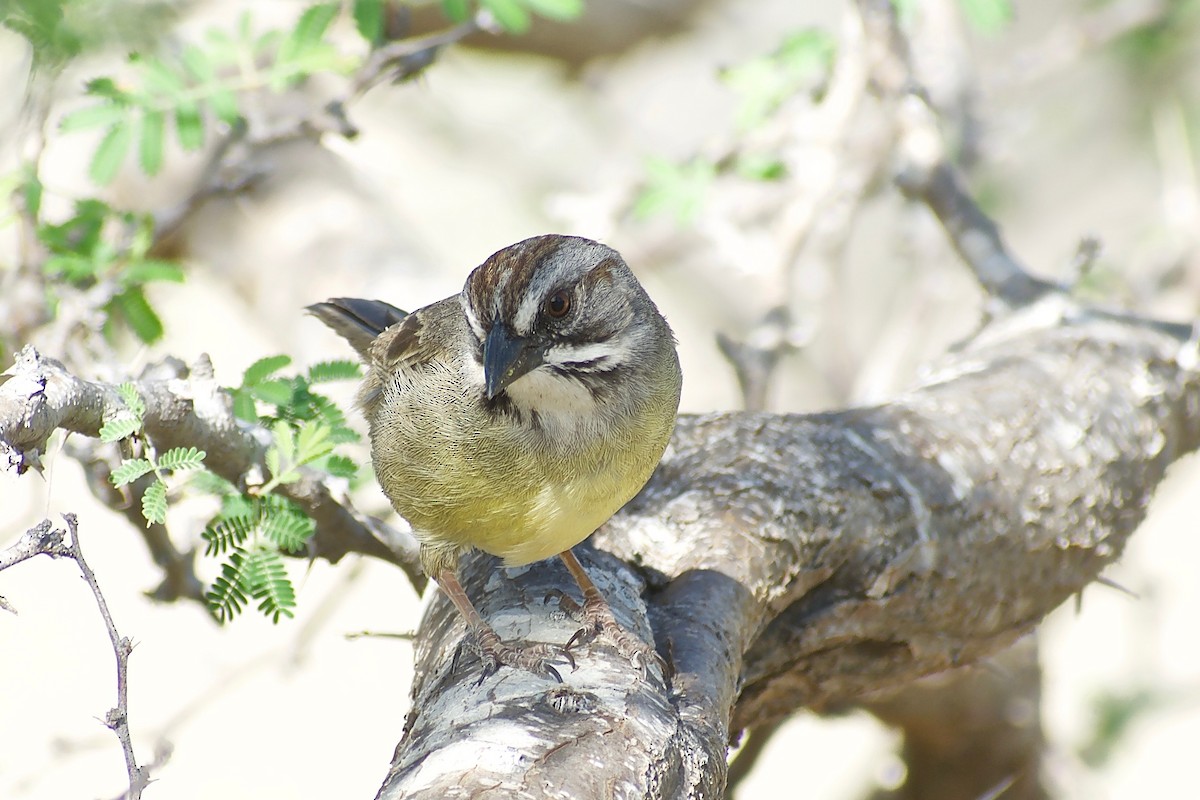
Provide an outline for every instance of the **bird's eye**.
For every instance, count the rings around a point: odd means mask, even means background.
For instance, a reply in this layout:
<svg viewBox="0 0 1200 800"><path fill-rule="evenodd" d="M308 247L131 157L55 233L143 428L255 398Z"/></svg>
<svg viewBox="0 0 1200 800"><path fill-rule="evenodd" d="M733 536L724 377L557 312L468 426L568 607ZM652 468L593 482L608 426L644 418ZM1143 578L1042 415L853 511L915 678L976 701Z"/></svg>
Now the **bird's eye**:
<svg viewBox="0 0 1200 800"><path fill-rule="evenodd" d="M552 318L560 319L566 316L571 307L571 298L569 293L564 290L559 290L547 298L544 304L545 313Z"/></svg>

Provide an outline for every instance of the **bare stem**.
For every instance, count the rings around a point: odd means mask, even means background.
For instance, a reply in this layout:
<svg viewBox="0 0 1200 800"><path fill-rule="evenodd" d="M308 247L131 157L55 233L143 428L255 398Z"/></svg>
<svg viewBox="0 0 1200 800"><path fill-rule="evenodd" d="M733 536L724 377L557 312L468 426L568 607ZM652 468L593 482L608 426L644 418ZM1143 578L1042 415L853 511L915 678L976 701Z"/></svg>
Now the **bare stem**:
<svg viewBox="0 0 1200 800"><path fill-rule="evenodd" d="M130 800L137 800L148 783L148 773L138 765L130 737L128 722L128 658L133 648L131 640L119 634L95 575L83 555L78 534L78 523L75 513L66 513L62 515L70 534L69 555L75 560L85 581L93 593L102 618L106 626L116 659L117 681L117 703L105 716L105 724L116 734L124 753L129 779L129 790L127 796Z"/></svg>

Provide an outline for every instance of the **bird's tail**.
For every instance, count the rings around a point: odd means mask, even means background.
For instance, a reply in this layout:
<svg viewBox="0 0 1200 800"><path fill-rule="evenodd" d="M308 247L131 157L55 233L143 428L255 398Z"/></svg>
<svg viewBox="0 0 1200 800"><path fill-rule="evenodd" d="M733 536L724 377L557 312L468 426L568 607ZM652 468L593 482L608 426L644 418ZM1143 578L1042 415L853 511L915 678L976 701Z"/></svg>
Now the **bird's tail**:
<svg viewBox="0 0 1200 800"><path fill-rule="evenodd" d="M332 298L326 301L307 306L306 310L348 341L365 361L369 361L369 348L374 339L385 330L403 319L407 313L383 301L357 298Z"/></svg>

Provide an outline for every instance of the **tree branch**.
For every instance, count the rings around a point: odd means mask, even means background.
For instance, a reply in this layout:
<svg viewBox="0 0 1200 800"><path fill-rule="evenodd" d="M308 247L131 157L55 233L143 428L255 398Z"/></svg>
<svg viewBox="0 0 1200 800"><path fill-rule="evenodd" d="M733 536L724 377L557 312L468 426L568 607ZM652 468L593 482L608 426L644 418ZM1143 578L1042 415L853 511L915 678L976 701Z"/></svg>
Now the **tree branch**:
<svg viewBox="0 0 1200 800"><path fill-rule="evenodd" d="M94 596L107 630L116 660L117 684L117 703L105 716L105 725L113 730L121 744L127 767L129 782L128 799L137 800L149 782L149 774L139 766L133 749L128 722L128 659L134 646L130 639L120 636L94 574L83 555L78 534L78 523L74 514L69 513L62 516L70 532L70 555L75 561Z"/></svg>
<svg viewBox="0 0 1200 800"><path fill-rule="evenodd" d="M595 545L622 560L589 563L623 621L637 631L649 625L675 670L668 683L642 678L610 649L593 645L561 687L529 675L504 672L478 685L478 664L458 658L465 630L442 598L431 604L418 635L413 710L379 798L433 798L456 792L537 792L550 785L574 798L689 796L718 798L724 792L725 744L743 727L768 728L799 708L828 709L987 657L1009 646L1118 557L1170 462L1200 446L1200 380L1189 328L1081 306L1059 287L1029 275L953 173L919 92L910 92L899 132L902 185L936 214L960 254L1003 313L929 371L923 384L886 405L812 416L736 413L680 417L669 450L647 487L593 538ZM553 563L534 565L508 581L487 557L467 559L464 584L502 636L563 642L572 628L542 606L547 593L570 590L569 578ZM877 91L908 91L911 75L888 3L860 0Z"/></svg>
<svg viewBox="0 0 1200 800"><path fill-rule="evenodd" d="M178 446L196 447L209 453L204 465L233 484L245 487L249 474L265 475L266 432L241 423L233 414L229 395L213 380L211 363L204 355L189 371L177 362L167 362L165 375L134 382L147 407L144 419L146 433L162 450ZM59 361L40 355L32 346L24 347L0 388L0 463L19 472L36 465L50 435L58 429L95 437L106 419L121 411L123 404L114 385L88 381L71 374ZM374 556L399 566L419 590L426 581L419 571L415 540L335 499L317 474L304 469L300 480L280 486L277 491L298 504L317 524L310 555L336 562L350 552Z"/></svg>
<svg viewBox="0 0 1200 800"><path fill-rule="evenodd" d="M475 659L454 658L465 631L443 599L431 606L418 635L414 713L380 797L441 797L448 786L529 788L531 780L571 788L571 797L720 795L725 744L734 730L772 723L799 708L829 708L921 676L973 663L1008 646L1117 558L1169 463L1200 445L1200 374L1178 362L1184 342L1152 326L1134 325L1073 309L1053 318L1038 304L1016 312L944 360L922 386L883 406L810 416L740 413L681 417L668 453L646 489L594 537L597 546L624 560L590 562L622 619L639 631L652 624L656 640L675 665L670 687L645 679L602 644L580 655L578 672L564 674L564 686L507 670L478 686ZM547 612L541 601L551 589L569 591L569 577L554 563L536 565L508 581L488 558L468 558L463 581L501 635L565 642L572 625ZM550 712L563 697L586 704L585 713ZM648 586L643 598L627 564L636 564Z"/></svg>
<svg viewBox="0 0 1200 800"><path fill-rule="evenodd" d="M116 661L117 699L115 706L105 715L104 724L115 733L122 747L127 768L129 788L122 796L132 800L137 800L149 782L149 770L139 766L133 748L128 723L128 659L133 647L132 642L119 634L95 575L82 552L78 531L78 521L75 514L66 512L63 516L67 530L57 529L46 519L29 529L12 545L0 552L0 572L33 556L45 554L55 558L66 557L74 560L93 595L107 630ZM69 544L63 542L69 538Z"/></svg>

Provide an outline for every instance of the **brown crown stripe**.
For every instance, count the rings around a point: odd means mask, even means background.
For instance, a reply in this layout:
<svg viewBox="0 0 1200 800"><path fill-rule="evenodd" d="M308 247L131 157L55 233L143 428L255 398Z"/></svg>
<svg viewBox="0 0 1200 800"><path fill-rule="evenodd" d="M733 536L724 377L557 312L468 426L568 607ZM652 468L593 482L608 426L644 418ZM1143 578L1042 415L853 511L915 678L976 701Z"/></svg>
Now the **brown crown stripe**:
<svg viewBox="0 0 1200 800"><path fill-rule="evenodd" d="M532 238L498 252L489 257L471 277L468 289L469 299L479 318L481 324L487 326L491 319L492 308L490 302L503 275L509 275L501 297L500 317L511 319L515 317L521 300L525 295L532 278L544 261L553 255L563 245L564 237L556 235L545 235Z"/></svg>

